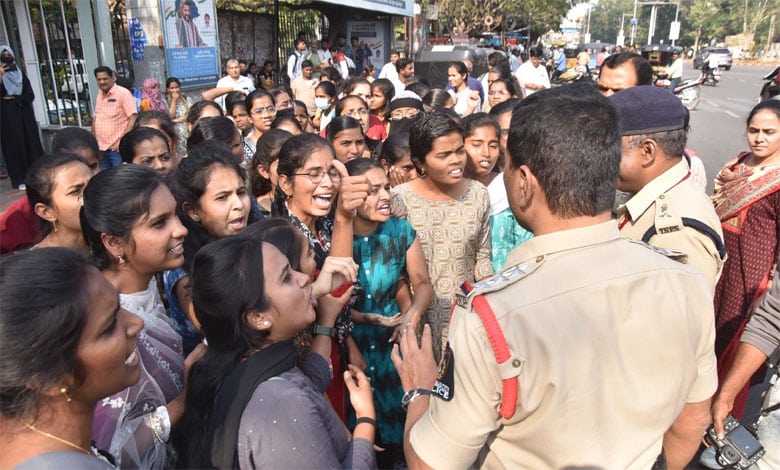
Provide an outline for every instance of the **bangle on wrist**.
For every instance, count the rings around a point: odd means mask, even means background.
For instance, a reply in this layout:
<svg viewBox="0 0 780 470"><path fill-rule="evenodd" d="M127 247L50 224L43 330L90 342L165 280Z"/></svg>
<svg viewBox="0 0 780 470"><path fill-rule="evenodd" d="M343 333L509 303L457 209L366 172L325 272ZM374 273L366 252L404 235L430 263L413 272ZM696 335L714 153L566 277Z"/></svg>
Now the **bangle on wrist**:
<svg viewBox="0 0 780 470"><path fill-rule="evenodd" d="M421 396L429 396L434 393L430 390L419 388L413 388L404 394L401 401L402 407L405 410L407 410L408 406L417 398Z"/></svg>
<svg viewBox="0 0 780 470"><path fill-rule="evenodd" d="M314 332L313 330L314 335L322 335L326 336L335 337L336 335L336 329L332 327L327 327L317 324L314 328Z"/></svg>
<svg viewBox="0 0 780 470"><path fill-rule="evenodd" d="M374 418L366 417L361 417L356 420L356 426L362 423L366 423L372 425L375 429L376 427L376 421Z"/></svg>

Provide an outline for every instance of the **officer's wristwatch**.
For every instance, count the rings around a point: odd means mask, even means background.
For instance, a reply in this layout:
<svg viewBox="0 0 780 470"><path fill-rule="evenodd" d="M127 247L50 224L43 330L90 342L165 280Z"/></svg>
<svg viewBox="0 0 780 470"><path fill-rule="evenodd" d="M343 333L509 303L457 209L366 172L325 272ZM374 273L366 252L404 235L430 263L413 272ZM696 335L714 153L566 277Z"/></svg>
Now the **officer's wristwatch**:
<svg viewBox="0 0 780 470"><path fill-rule="evenodd" d="M415 400L417 397L425 395L431 395L434 393L430 390L419 388L414 388L406 392L402 398L401 402L403 410L406 410L411 402Z"/></svg>

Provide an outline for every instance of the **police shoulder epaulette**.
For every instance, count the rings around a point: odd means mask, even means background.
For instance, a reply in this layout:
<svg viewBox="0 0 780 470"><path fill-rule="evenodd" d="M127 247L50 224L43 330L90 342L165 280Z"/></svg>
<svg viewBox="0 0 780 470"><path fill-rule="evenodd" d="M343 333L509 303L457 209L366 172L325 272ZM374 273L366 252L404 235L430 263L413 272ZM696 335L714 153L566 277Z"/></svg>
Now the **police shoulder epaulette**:
<svg viewBox="0 0 780 470"><path fill-rule="evenodd" d="M687 265L688 256L684 251L661 247L655 246L645 242L631 239L623 237L625 238L623 239L632 243L637 244L646 248L654 252L662 255L668 258Z"/></svg>
<svg viewBox="0 0 780 470"><path fill-rule="evenodd" d="M460 291L456 292L455 297L456 302L459 307L468 308L475 295L486 294L500 290L528 276L544 263L544 256L542 255L533 260L526 261L506 268L499 273L489 277L470 286L470 291L462 284Z"/></svg>

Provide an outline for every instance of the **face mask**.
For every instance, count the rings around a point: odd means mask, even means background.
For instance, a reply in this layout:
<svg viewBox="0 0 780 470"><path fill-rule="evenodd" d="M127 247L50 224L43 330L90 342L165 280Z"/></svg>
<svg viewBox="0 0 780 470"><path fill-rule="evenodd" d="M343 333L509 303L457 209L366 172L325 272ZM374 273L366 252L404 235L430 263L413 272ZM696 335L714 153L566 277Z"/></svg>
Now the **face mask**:
<svg viewBox="0 0 780 470"><path fill-rule="evenodd" d="M315 98L315 106L319 109L323 110L327 110L330 106L330 102L328 98Z"/></svg>
<svg viewBox="0 0 780 470"><path fill-rule="evenodd" d="M0 61L3 61L1 62L9 65L14 63L14 57L12 56L3 56L5 57L0 57Z"/></svg>

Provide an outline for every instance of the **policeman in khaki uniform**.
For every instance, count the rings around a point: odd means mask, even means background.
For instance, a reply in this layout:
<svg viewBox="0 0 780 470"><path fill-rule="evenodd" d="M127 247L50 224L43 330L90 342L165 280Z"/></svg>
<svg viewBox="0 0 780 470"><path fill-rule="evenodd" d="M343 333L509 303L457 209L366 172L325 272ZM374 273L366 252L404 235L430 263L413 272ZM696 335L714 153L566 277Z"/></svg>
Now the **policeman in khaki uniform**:
<svg viewBox="0 0 780 470"><path fill-rule="evenodd" d="M508 145L509 157L504 175L510 206L519 222L536 236L513 250L502 273L461 291L452 315L448 347L439 366L434 362L429 329L424 329L421 347L411 327L406 328L392 355L406 393L401 403L408 407L403 448L410 468L520 468L537 469L570 467L647 469L664 458L670 468L682 468L695 454L709 421L709 401L717 386L713 315L709 282L701 272L662 255L649 245L623 238L611 213L620 159L620 139L615 108L588 85L573 85L540 92L522 101L514 111Z"/></svg>
<svg viewBox="0 0 780 470"><path fill-rule="evenodd" d="M721 272L726 253L720 221L708 196L693 182L687 160L683 156L686 140L685 118L687 112L678 98L665 89L652 86L638 86L623 90L609 97L618 111L622 132L622 157L617 189L634 194L625 204L618 207L618 225L623 236L661 247L682 252L681 260L701 270L706 276L713 291Z"/></svg>

